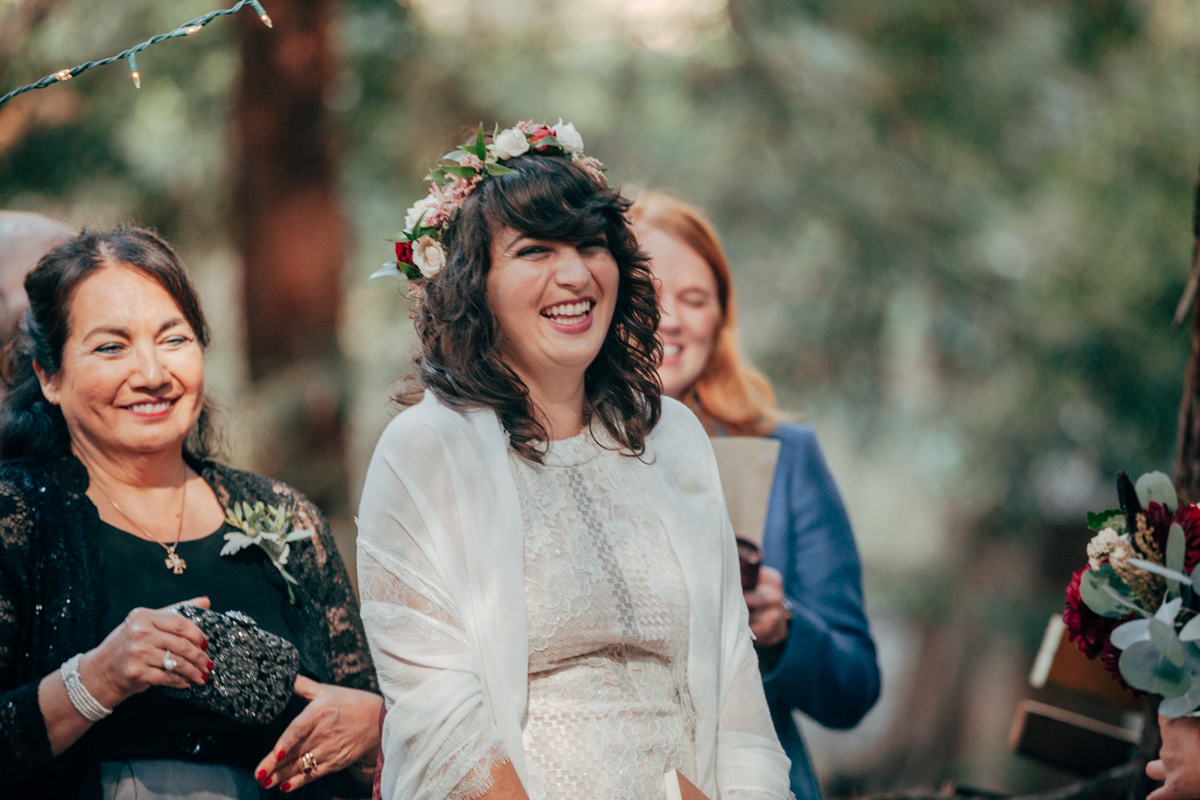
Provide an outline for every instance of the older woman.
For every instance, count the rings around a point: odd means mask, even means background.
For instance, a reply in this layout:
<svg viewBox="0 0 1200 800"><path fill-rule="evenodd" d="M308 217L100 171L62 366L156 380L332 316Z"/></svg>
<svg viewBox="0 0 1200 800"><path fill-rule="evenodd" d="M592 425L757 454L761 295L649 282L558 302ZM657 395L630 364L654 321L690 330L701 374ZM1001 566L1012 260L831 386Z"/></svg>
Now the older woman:
<svg viewBox="0 0 1200 800"><path fill-rule="evenodd" d="M377 750L380 697L348 576L320 511L287 485L205 460L210 429L205 401L203 352L209 334L196 292L169 245L150 233L132 228L76 235L45 256L24 283L29 302L20 336L6 351L4 403L0 414L0 790L3 797L257 797L263 786L319 797L368 792L369 769ZM163 608L183 600L213 611L240 610L266 631L296 644L301 667L290 702L276 718L250 724L163 691L207 684L214 675L203 630L183 616ZM227 509L242 501L279 507L295 516L293 529L316 532L292 544L286 567L258 546L224 556Z"/></svg>
<svg viewBox="0 0 1200 800"><path fill-rule="evenodd" d="M403 401L425 396L398 416L381 436L367 476L359 517L359 572L364 618L388 709L383 735L382 796L418 800L481 798L664 798L666 770L675 769L713 798L787 798L787 761L772 729L750 639L734 544L710 443L693 415L678 402L660 399L655 373L657 312L652 283L624 217L627 203L609 189L573 126L523 124L450 153L428 197L411 210L396 265L418 284L416 387Z"/></svg>
<svg viewBox="0 0 1200 800"><path fill-rule="evenodd" d="M629 213L659 286L661 317L659 335L665 352L658 370L664 393L689 405L712 435L766 436L781 442L763 538L764 566L758 589L746 593L766 694L778 735L791 760L791 787L800 800L816 800L821 793L791 711L796 708L829 728L852 728L875 703L881 686L875 651L864 611L859 559L848 517L811 426L780 423L770 382L746 363L738 345L736 312L729 264L713 228L696 209L666 195L647 191L639 197Z"/></svg>

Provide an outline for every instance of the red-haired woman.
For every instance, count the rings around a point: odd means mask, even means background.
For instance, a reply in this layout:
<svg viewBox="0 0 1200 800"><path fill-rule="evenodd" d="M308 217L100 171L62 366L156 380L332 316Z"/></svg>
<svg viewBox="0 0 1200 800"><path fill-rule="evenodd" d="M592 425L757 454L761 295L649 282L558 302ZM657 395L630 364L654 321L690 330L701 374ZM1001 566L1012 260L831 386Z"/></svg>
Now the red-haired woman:
<svg viewBox="0 0 1200 800"><path fill-rule="evenodd" d="M659 333L665 351L659 373L664 395L684 401L697 415L711 435L767 436L781 442L765 526L763 568L758 589L746 593L768 702L779 738L790 758L792 790L799 800L813 800L821 794L791 712L796 708L829 728L849 728L858 723L879 697L880 678L863 605L860 564L848 517L811 426L780 423L770 381L746 363L738 345L736 312L729 264L711 224L693 207L663 194L648 191L638 198L630 213L642 250L648 254L659 289L661 313Z"/></svg>

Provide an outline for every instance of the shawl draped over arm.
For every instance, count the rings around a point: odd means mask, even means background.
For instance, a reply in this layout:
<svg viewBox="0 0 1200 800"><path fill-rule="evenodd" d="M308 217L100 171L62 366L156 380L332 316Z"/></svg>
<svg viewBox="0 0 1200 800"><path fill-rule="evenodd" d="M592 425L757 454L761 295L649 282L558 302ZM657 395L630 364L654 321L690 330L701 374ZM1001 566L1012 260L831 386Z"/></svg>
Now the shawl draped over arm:
<svg viewBox="0 0 1200 800"><path fill-rule="evenodd" d="M507 759L524 778L521 728L527 700L528 664L527 613L524 589L524 528L505 435L491 411L455 412L428 395L393 421L381 437L368 471L359 514L359 579L363 617L388 710L383 733L382 797L421 800L473 800L489 790L491 768ZM736 553L711 446L698 421L680 404L664 398L664 413L638 469L683 569L689 600L688 688L696 719L696 776L688 776L714 800L771 800L788 797L788 761L776 738L763 693L741 593Z"/></svg>

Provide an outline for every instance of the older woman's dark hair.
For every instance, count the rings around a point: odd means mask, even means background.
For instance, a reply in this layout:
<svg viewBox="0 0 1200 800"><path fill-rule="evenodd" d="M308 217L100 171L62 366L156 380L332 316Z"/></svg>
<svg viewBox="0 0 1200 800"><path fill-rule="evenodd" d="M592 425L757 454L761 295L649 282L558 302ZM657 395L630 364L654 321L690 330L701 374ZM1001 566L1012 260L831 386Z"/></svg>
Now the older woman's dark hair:
<svg viewBox="0 0 1200 800"><path fill-rule="evenodd" d="M501 329L486 299L492 235L507 226L534 238L576 243L603 235L619 269L619 284L613 319L599 354L585 373L585 416L594 423L599 422L627 454L639 456L645 451L645 440L661 415L661 391L656 369L659 346L655 335L659 317L652 276L624 215L631 203L598 183L586 170L564 159L544 156L524 156L504 162L514 173L486 180L468 197L446 234L448 265L426 285L413 319L423 350L414 360L416 368L394 399L404 406L417 402L423 389L431 391L445 404L455 409L490 408L496 412L515 450L527 458L541 463L547 434L533 412L527 386L500 358Z"/></svg>
<svg viewBox="0 0 1200 800"><path fill-rule="evenodd" d="M203 348L209 343L210 333L195 288L172 248L154 233L129 226L107 231L86 231L69 239L45 255L24 281L29 303L15 339L5 347L0 377L5 391L0 406L0 460L61 455L70 452L70 434L60 409L45 399L33 363L50 375L57 375L62 367L63 350L69 333L71 303L78 287L89 277L107 266L120 264L138 270L157 282L174 300ZM206 458L213 438L211 411L206 400L197 424L185 446L190 456Z"/></svg>

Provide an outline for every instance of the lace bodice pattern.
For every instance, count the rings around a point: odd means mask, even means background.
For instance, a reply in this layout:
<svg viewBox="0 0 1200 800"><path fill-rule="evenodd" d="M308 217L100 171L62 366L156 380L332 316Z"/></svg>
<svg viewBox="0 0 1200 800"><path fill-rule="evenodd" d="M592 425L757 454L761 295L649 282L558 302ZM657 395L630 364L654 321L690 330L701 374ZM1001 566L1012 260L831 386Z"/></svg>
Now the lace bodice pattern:
<svg viewBox="0 0 1200 800"><path fill-rule="evenodd" d="M623 473L633 460L598 446L588 433L553 443L542 466L509 452L525 524L525 588L528 606L529 698L523 738L527 764L526 790L532 800L584 797L606 800L661 797L663 770L673 767L694 776L692 716L686 682L688 603L683 575L663 527L647 501L643 487Z"/></svg>

